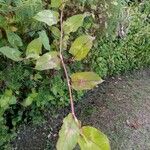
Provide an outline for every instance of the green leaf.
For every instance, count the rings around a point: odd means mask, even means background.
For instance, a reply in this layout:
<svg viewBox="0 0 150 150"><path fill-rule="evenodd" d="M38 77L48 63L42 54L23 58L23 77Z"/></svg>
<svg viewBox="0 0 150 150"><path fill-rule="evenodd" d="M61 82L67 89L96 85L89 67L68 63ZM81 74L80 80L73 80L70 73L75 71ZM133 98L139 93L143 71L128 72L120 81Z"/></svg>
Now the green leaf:
<svg viewBox="0 0 150 150"><path fill-rule="evenodd" d="M78 37L73 43L69 51L74 57L75 60L79 61L85 58L92 47L94 38L88 35L83 35L79 37Z"/></svg>
<svg viewBox="0 0 150 150"><path fill-rule="evenodd" d="M30 94L29 95L22 104L24 107L30 106L36 98L38 94L39 93L37 93L34 91Z"/></svg>
<svg viewBox="0 0 150 150"><path fill-rule="evenodd" d="M60 38L61 33L59 29L57 27L53 26L50 28L50 29L52 33L56 38Z"/></svg>
<svg viewBox="0 0 150 150"><path fill-rule="evenodd" d="M11 45L12 46L16 48L16 47L20 47L23 46L22 40L16 33L7 31L6 34L7 32L7 38L9 42Z"/></svg>
<svg viewBox="0 0 150 150"><path fill-rule="evenodd" d="M78 28L82 26L83 24L84 18L88 15L84 14L77 14L79 15L75 15L67 19L63 24L64 33L66 34L70 34L72 32L76 32Z"/></svg>
<svg viewBox="0 0 150 150"><path fill-rule="evenodd" d="M50 48L49 39L45 31L44 30L40 32L39 33L39 37L45 49L50 51Z"/></svg>
<svg viewBox="0 0 150 150"><path fill-rule="evenodd" d="M3 94L1 98L0 99L0 110L1 108L5 110L9 108L9 104L10 105L16 104L16 98L17 97L13 96L12 90L6 90L4 94L4 96Z"/></svg>
<svg viewBox="0 0 150 150"><path fill-rule="evenodd" d="M28 58L32 58L36 59L40 57L39 56L41 53L42 47L42 43L40 38L36 38L38 39L35 39L29 43L28 47L27 45L26 56Z"/></svg>
<svg viewBox="0 0 150 150"><path fill-rule="evenodd" d="M9 46L4 46L6 47L1 47L0 50L1 53L7 57L15 61L21 61L22 60L21 56L21 52L17 49L8 47Z"/></svg>
<svg viewBox="0 0 150 150"><path fill-rule="evenodd" d="M76 122L75 120L72 115L73 114L69 114L63 121L63 124L59 133L59 138L57 144L57 150L73 150L71 149L75 148L76 145L79 137L80 130L78 124L77 120Z"/></svg>
<svg viewBox="0 0 150 150"><path fill-rule="evenodd" d="M50 26L54 25L55 23L56 25L59 19L59 13L55 11L49 10L44 10L40 12L33 18L41 22L43 22Z"/></svg>
<svg viewBox="0 0 150 150"><path fill-rule="evenodd" d="M59 8L61 6L62 2L62 0L51 0L51 7L55 8Z"/></svg>
<svg viewBox="0 0 150 150"><path fill-rule="evenodd" d="M37 60L35 68L36 70L40 70L43 71L41 70L55 69L53 68L59 69L60 67L60 58L58 56L58 52L54 51L52 52L50 52L45 54L38 59Z"/></svg>
<svg viewBox="0 0 150 150"><path fill-rule="evenodd" d="M95 128L89 126L86 126L82 127L82 132L80 137L78 141L79 145L81 149L82 150L110 150L110 146L109 141L106 135L104 134L100 131Z"/></svg>
<svg viewBox="0 0 150 150"><path fill-rule="evenodd" d="M85 90L92 89L98 84L102 83L103 81L98 75L93 72L77 72L79 73L75 73L71 75L71 80L73 89L78 90Z"/></svg>

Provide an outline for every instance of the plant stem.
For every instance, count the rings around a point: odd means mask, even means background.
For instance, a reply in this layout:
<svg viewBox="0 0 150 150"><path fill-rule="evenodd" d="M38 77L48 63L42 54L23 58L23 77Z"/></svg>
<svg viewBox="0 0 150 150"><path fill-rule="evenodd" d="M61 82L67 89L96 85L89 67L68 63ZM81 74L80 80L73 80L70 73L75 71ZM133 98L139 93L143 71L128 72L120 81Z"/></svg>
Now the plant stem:
<svg viewBox="0 0 150 150"><path fill-rule="evenodd" d="M60 19L61 30L60 45L60 55L59 53L61 61L65 74L67 82L68 89L70 98L71 110L73 116L76 120L76 117L74 107L74 103L73 99L72 90L70 82L70 80L67 70L66 66L64 62L64 59L62 54L63 46L63 9L62 7Z"/></svg>

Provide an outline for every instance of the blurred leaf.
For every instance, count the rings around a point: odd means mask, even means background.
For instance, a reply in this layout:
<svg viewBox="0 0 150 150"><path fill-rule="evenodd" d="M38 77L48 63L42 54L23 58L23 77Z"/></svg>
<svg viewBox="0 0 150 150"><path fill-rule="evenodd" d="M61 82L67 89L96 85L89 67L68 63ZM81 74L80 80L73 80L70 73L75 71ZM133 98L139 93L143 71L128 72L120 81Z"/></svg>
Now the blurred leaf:
<svg viewBox="0 0 150 150"><path fill-rule="evenodd" d="M6 47L1 47L0 50L1 53L7 57L15 61L21 61L22 60L21 56L21 52L17 49L8 47L9 46L4 46Z"/></svg>
<svg viewBox="0 0 150 150"><path fill-rule="evenodd" d="M75 73L71 75L71 80L73 89L78 90L85 90L92 89L97 85L103 82L103 81L98 75L93 72L77 72L79 73Z"/></svg>
<svg viewBox="0 0 150 150"><path fill-rule="evenodd" d="M82 128L82 133L78 141L79 145L81 149L82 150L110 150L110 146L109 141L106 135L104 134L100 131L95 128L89 126L85 126L83 127Z"/></svg>
<svg viewBox="0 0 150 150"><path fill-rule="evenodd" d="M54 51L52 52L50 52L43 55L37 60L35 68L37 70L42 70L55 69L53 68L59 69L60 67L60 60L58 56L58 52Z"/></svg>
<svg viewBox="0 0 150 150"><path fill-rule="evenodd" d="M30 106L36 98L38 94L39 93L37 93L34 91L30 94L29 95L22 104L24 107Z"/></svg>
<svg viewBox="0 0 150 150"><path fill-rule="evenodd" d="M26 56L28 58L32 58L36 59L40 57L39 56L41 53L42 47L42 43L40 39L41 38L36 38L38 39L35 39L29 43L28 47L27 45Z"/></svg>
<svg viewBox="0 0 150 150"><path fill-rule="evenodd" d="M82 26L83 24L84 19L86 16L86 14L77 14L79 15L75 15L67 19L63 24L64 33L66 34L70 34L72 32L76 32L78 28Z"/></svg>
<svg viewBox="0 0 150 150"><path fill-rule="evenodd" d="M50 48L49 39L45 31L44 30L40 32L39 33L39 37L41 41L44 46L45 49L50 51Z"/></svg>
<svg viewBox="0 0 150 150"><path fill-rule="evenodd" d="M12 46L16 48L16 47L20 47L23 46L22 40L16 33L7 31L6 34L7 32L7 38L9 42L11 45Z"/></svg>
<svg viewBox="0 0 150 150"><path fill-rule="evenodd" d="M59 133L59 138L57 144L57 150L73 150L71 149L75 148L76 145L79 137L79 134L80 130L78 124L73 117L72 114L69 114L65 119L64 117L63 124Z"/></svg>
<svg viewBox="0 0 150 150"><path fill-rule="evenodd" d="M69 51L73 56L74 56L75 60L79 61L85 58L92 47L94 38L88 35L83 35L79 37L73 42L73 43Z"/></svg>
<svg viewBox="0 0 150 150"><path fill-rule="evenodd" d="M50 26L54 25L55 23L56 25L59 19L59 13L55 11L49 10L44 10L40 12L33 18L41 22L43 22Z"/></svg>
<svg viewBox="0 0 150 150"><path fill-rule="evenodd" d="M50 28L50 29L52 33L55 37L60 38L60 34L61 34L59 29L57 27L53 26Z"/></svg>
<svg viewBox="0 0 150 150"><path fill-rule="evenodd" d="M12 90L6 90L4 94L4 96L3 94L1 98L0 99L0 109L4 109L5 110L9 108L9 105L16 104L16 97L12 95L12 93L13 95Z"/></svg>
<svg viewBox="0 0 150 150"><path fill-rule="evenodd" d="M62 0L51 0L51 7L55 8L59 8L61 6L62 2Z"/></svg>

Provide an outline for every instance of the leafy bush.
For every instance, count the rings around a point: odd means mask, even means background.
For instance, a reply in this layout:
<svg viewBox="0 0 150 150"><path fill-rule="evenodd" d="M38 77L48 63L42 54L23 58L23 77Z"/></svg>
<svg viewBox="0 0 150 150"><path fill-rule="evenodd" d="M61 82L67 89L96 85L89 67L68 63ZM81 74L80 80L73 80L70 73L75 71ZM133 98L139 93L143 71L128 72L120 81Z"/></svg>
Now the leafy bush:
<svg viewBox="0 0 150 150"><path fill-rule="evenodd" d="M150 9L150 5L149 0L147 1L142 2L144 3L135 3L127 7L125 7L125 11L121 11L125 13L120 17L122 31L124 35L119 35L115 37L113 35L109 35L109 37L104 36L100 36L99 40L98 41L98 46L91 53L89 57L92 68L100 75L103 76L113 75L116 74L120 74L126 71L140 68L141 67L148 66L150 63L150 31L149 17Z"/></svg>

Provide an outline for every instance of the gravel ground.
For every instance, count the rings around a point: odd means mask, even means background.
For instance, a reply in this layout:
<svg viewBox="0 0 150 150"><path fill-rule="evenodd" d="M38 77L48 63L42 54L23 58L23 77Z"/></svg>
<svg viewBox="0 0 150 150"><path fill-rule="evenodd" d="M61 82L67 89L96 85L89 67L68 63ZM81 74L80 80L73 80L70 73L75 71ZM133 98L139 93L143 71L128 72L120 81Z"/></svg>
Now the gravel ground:
<svg viewBox="0 0 150 150"><path fill-rule="evenodd" d="M103 131L109 137L111 144L112 150L150 150L150 69L144 69L146 70L136 71L131 74L127 74L123 76L112 77L107 80L97 88L93 90L88 92L80 103L76 107L76 111L83 125L91 125ZM18 132L18 136L12 145L12 149L21 150L55 150L54 146L56 142L59 128L60 128L62 122L62 118L69 112L67 107L65 111L60 111L59 115L52 117L47 114L46 122L41 124L40 126L35 126L31 125L22 127Z"/></svg>

